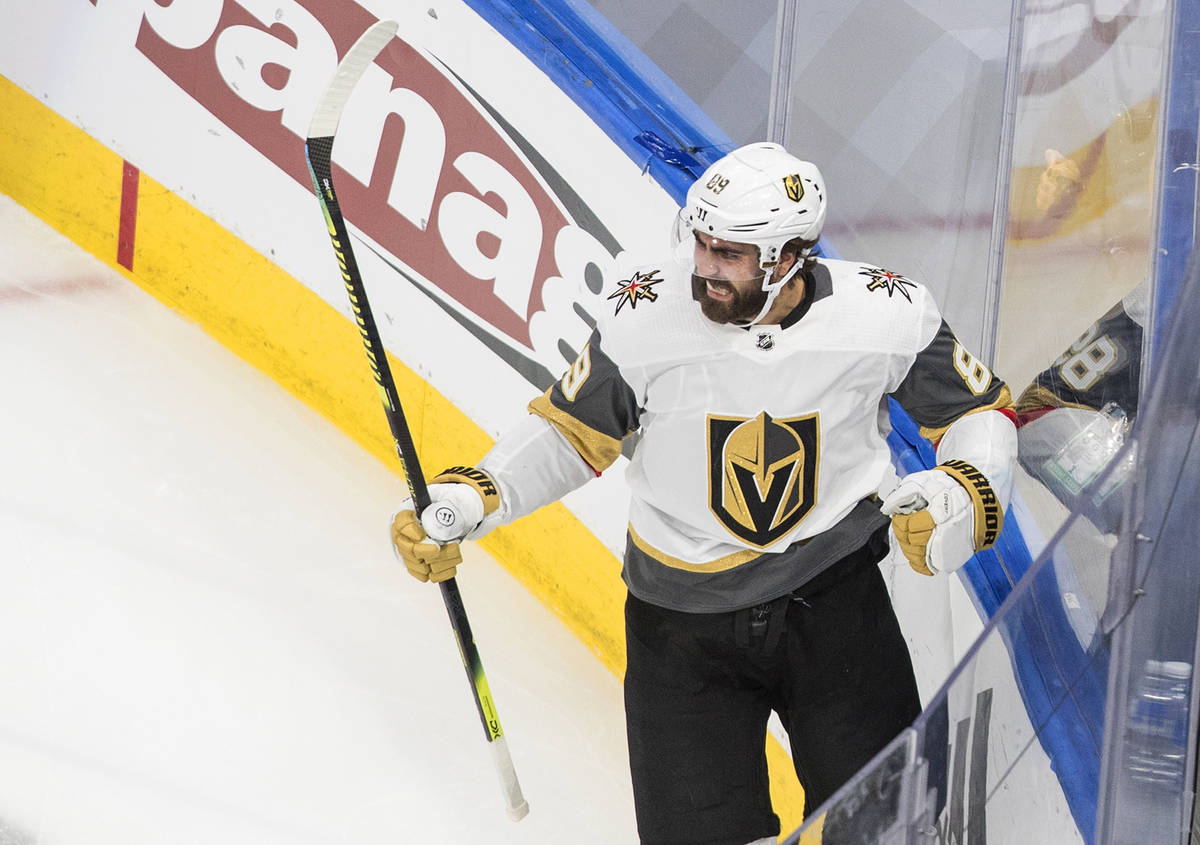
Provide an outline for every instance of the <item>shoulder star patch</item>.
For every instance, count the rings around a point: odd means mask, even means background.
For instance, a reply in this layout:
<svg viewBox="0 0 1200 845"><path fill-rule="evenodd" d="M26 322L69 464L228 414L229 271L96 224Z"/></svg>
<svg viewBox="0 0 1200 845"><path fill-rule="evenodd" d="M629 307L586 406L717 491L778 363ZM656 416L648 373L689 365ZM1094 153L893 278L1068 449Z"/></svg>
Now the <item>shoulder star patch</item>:
<svg viewBox="0 0 1200 845"><path fill-rule="evenodd" d="M899 274L880 268L867 267L858 274L867 276L870 280L867 285L867 290L885 290L890 298L898 291L908 302L912 301L908 288L915 287L916 283Z"/></svg>
<svg viewBox="0 0 1200 845"><path fill-rule="evenodd" d="M617 302L614 314L619 313L624 304L628 303L632 309L636 308L638 302L643 299L653 301L657 299L658 294L651 288L655 285L665 280L657 276L660 270L654 269L645 273L637 272L629 279L620 282L618 290L607 297L608 301L616 298Z"/></svg>

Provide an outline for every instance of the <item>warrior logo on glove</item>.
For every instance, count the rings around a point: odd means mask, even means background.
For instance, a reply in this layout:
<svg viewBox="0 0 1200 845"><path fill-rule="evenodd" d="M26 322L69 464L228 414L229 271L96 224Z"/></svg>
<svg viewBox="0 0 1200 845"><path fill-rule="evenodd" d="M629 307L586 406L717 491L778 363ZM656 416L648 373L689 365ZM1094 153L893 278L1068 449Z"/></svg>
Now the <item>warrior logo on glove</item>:
<svg viewBox="0 0 1200 845"><path fill-rule="evenodd" d="M445 506L436 506L434 513L434 517L441 525L448 526L453 525L458 516L454 510Z"/></svg>
<svg viewBox="0 0 1200 845"><path fill-rule="evenodd" d="M708 415L710 478L709 500L711 510L725 527L737 537L760 548L769 545L791 531L812 509L816 502L819 448L818 414L778 420L763 412L753 419Z"/></svg>
<svg viewBox="0 0 1200 845"><path fill-rule="evenodd" d="M973 466L962 460L948 460L938 468L948 472L967 488L975 507L975 540L976 548L981 550L992 546L996 540L1002 525L1003 515L997 498L987 478Z"/></svg>

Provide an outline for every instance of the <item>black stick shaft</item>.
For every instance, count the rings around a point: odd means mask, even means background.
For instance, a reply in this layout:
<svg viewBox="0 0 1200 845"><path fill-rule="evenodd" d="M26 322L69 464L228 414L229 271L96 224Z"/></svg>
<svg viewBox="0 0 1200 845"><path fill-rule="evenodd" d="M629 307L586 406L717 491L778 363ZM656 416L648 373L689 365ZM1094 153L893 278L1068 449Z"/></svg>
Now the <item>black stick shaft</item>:
<svg viewBox="0 0 1200 845"><path fill-rule="evenodd" d="M308 139L309 165L324 210L330 236L390 429L403 467L416 512L420 514L430 503L428 489L366 292L332 182L330 159L333 137ZM475 704L489 742L501 733L499 722L487 691L486 680L459 590L453 578L439 584L462 655L469 682L476 691Z"/></svg>
<svg viewBox="0 0 1200 845"><path fill-rule="evenodd" d="M341 61L314 113L305 146L308 166L371 368L418 516L430 505L430 496L357 263L350 242L349 233L334 190L332 175L332 150L338 121L357 81L395 35L399 26L393 21L378 21L362 34ZM455 579L451 578L439 584L485 735L492 750L510 818L518 820L528 813L528 805L522 794Z"/></svg>

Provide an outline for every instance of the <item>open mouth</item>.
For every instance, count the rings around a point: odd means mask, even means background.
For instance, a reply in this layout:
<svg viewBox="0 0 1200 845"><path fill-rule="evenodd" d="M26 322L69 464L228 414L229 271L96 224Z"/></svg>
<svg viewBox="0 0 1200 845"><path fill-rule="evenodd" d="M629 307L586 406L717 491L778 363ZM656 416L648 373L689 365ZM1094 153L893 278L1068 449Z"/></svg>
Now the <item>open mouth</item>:
<svg viewBox="0 0 1200 845"><path fill-rule="evenodd" d="M729 301L733 296L733 292L731 288L725 287L716 287L711 280L705 280L706 289L707 295L716 300L724 302Z"/></svg>

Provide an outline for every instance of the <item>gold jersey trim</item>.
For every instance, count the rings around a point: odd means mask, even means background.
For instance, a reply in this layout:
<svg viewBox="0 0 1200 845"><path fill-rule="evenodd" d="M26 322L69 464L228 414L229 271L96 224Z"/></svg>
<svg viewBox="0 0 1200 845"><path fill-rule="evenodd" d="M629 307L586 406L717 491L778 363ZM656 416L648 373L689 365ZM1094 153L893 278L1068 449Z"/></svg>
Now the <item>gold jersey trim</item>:
<svg viewBox="0 0 1200 845"><path fill-rule="evenodd" d="M550 389L532 401L528 405L528 411L542 417L554 426L568 441L588 464L597 472L602 471L612 464L621 453L621 441L596 431L569 414L556 407L550 399Z"/></svg>
<svg viewBox="0 0 1200 845"><path fill-rule="evenodd" d="M1010 390L1006 384L1001 390L1000 394L994 402L985 406L974 408L962 415L957 419L976 413L992 410L1000 410L1012 407L1013 401ZM944 436L946 432L954 423L934 428L920 426L919 433L935 444Z"/></svg>
<svg viewBox="0 0 1200 845"><path fill-rule="evenodd" d="M761 556L762 552L749 549L726 555L704 563L693 563L668 555L648 543L629 525L628 530L630 538L636 547L650 557L668 567L698 573L711 573L727 571L742 565Z"/></svg>
<svg viewBox="0 0 1200 845"><path fill-rule="evenodd" d="M1023 392L1015 404L1014 409L1018 414L1022 414L1047 407L1056 408L1067 408L1087 410L1097 410L1092 406L1082 403L1067 401L1050 390L1040 385L1032 385Z"/></svg>

